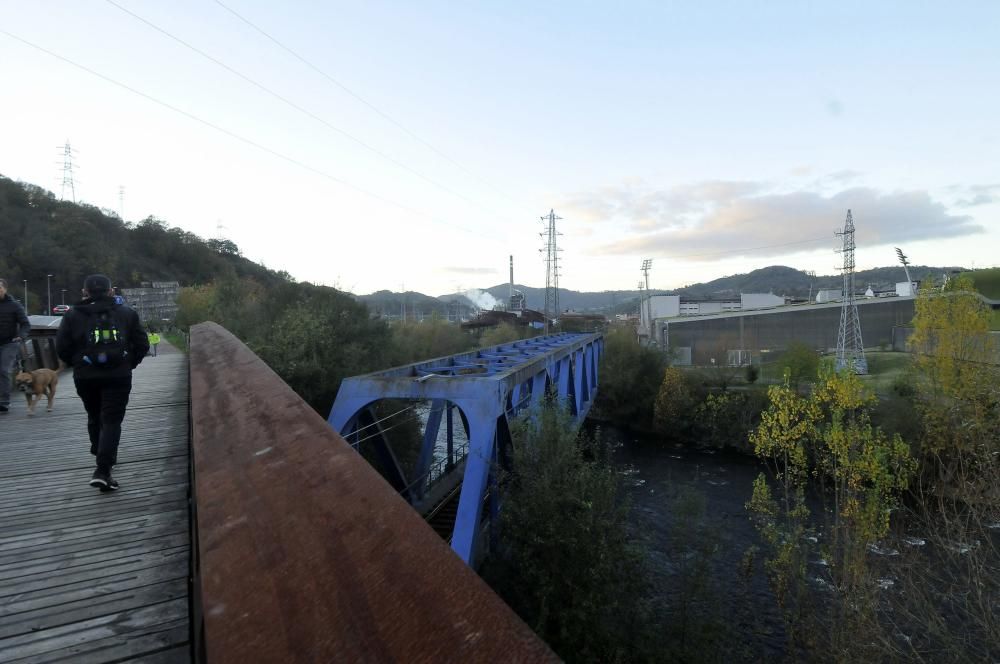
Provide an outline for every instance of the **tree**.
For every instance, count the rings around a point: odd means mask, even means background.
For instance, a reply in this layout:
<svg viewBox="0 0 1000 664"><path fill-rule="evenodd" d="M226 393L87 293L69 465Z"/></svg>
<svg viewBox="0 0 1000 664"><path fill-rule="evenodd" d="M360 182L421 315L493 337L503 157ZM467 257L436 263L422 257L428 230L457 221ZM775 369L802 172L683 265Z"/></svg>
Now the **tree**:
<svg viewBox="0 0 1000 664"><path fill-rule="evenodd" d="M817 376L819 361L819 355L811 348L800 341L793 341L788 346L785 352L779 360L779 365L789 371L789 380L792 387L797 389L802 381L813 381Z"/></svg>
<svg viewBox="0 0 1000 664"><path fill-rule="evenodd" d="M925 477L958 499L970 503L988 502L1000 506L1000 499L996 479L1000 474L1000 369L996 366L998 350L989 335L989 309L978 294L973 292L971 278L964 274L950 281L944 292L939 294L924 288L915 303L914 332L909 343L915 352L914 365L917 403L924 429L921 451L925 461Z"/></svg>
<svg viewBox="0 0 1000 664"><path fill-rule="evenodd" d="M690 429L693 420L696 401L690 382L683 370L676 367L667 367L664 372L663 378L654 405L654 421L658 431L668 436L678 438L683 436Z"/></svg>
<svg viewBox="0 0 1000 664"><path fill-rule="evenodd" d="M770 552L766 564L774 590L784 610L792 640L824 639L820 649L832 651L834 659L871 656L857 639L861 629L872 629L876 622L872 595L876 580L866 552L889 533L889 513L900 505L899 495L907 488L916 465L907 446L897 435L890 438L872 425L867 411L874 400L854 373L825 370L809 396L801 396L790 386L790 371L786 369L785 384L769 389L771 405L762 415L761 424L751 436L757 455L767 462L782 494L776 499L764 474L755 481L753 495L747 506ZM806 579L806 563L813 544L823 537L821 551L830 573L826 584L835 594L826 616L812 610ZM833 502L832 508L821 512L825 522L821 531L814 534L806 523L810 513L804 496L812 481L815 477L820 498Z"/></svg>
<svg viewBox="0 0 1000 664"><path fill-rule="evenodd" d="M620 662L641 657L649 631L643 599L647 574L642 550L633 542L625 526L627 511L615 468L587 438L580 440L568 413L552 401L539 410L535 418L514 429L515 449L512 472L503 483L508 483L501 519L501 547L484 566L484 576L505 601L565 660L580 662Z"/></svg>
<svg viewBox="0 0 1000 664"><path fill-rule="evenodd" d="M431 318L418 322L397 323L392 326L392 341L391 364L400 365L469 351L475 347L476 342L474 337L461 329L458 324L451 323L435 315Z"/></svg>
<svg viewBox="0 0 1000 664"><path fill-rule="evenodd" d="M613 330L605 336L605 350L600 369L600 387L595 405L599 413L621 426L649 430L653 425L654 403L662 383L666 361L664 355L656 350L640 346L633 329L621 327Z"/></svg>

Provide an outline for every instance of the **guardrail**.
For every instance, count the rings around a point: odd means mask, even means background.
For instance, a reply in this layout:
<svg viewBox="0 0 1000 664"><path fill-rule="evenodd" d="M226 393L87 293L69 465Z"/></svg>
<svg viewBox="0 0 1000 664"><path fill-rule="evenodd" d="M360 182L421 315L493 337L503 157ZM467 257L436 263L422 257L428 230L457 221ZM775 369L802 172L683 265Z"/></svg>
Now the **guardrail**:
<svg viewBox="0 0 1000 664"><path fill-rule="evenodd" d="M248 348L220 326L208 322L192 328L190 358L193 498L196 551L194 578L196 658L214 663L379 661L556 661L553 653L433 531L387 482Z"/></svg>

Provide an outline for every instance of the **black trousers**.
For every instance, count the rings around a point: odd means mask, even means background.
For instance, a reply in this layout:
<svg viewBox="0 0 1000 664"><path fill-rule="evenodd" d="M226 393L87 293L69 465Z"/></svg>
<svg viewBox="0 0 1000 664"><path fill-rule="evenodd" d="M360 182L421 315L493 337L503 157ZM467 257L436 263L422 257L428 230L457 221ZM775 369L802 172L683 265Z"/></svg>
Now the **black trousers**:
<svg viewBox="0 0 1000 664"><path fill-rule="evenodd" d="M87 426L91 446L90 450L96 457L97 468L103 472L110 472L112 467L116 463L121 434L121 426L129 399L131 388L131 376L124 377L75 380L76 391L82 400L88 416Z"/></svg>

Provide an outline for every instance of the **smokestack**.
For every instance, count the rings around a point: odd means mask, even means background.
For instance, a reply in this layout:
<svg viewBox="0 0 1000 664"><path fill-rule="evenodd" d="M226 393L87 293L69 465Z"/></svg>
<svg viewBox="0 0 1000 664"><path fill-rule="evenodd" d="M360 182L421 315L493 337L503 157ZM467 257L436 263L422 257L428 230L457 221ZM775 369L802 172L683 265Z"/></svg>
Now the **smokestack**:
<svg viewBox="0 0 1000 664"><path fill-rule="evenodd" d="M513 257L514 256L510 255L510 273L509 292L508 303L512 303L513 293L514 278L513 263Z"/></svg>

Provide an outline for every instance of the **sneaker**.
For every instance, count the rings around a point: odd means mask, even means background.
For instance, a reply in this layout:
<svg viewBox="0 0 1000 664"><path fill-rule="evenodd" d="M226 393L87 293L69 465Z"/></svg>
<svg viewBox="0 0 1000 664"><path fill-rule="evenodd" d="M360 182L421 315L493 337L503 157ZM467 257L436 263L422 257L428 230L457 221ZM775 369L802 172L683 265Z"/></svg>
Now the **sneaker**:
<svg viewBox="0 0 1000 664"><path fill-rule="evenodd" d="M90 486L104 490L108 490L110 483L110 473L99 470L101 469L96 469L93 474L92 478L89 483Z"/></svg>
<svg viewBox="0 0 1000 664"><path fill-rule="evenodd" d="M101 492L111 492L119 490L119 483L109 475L107 487L100 487Z"/></svg>

